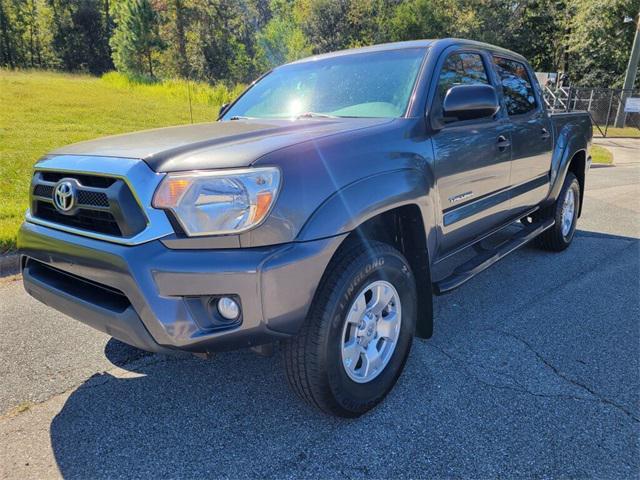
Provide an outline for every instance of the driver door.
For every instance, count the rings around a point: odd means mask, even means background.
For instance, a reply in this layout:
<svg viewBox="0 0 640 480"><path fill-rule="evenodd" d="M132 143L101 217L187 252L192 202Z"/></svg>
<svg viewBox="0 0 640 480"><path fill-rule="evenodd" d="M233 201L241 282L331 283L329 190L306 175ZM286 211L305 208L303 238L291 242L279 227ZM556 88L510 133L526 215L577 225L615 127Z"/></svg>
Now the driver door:
<svg viewBox="0 0 640 480"><path fill-rule="evenodd" d="M443 127L432 136L435 158L435 167L442 220L442 226L438 257L443 256L470 242L506 221L509 211L509 196L508 191L511 163L511 147L510 126L501 111L492 117L459 121L442 119ZM488 57L480 51L465 50L449 53L440 65L438 80L438 87L432 109L435 115L442 115L442 101L448 89L455 85L465 85L482 84L495 86Z"/></svg>

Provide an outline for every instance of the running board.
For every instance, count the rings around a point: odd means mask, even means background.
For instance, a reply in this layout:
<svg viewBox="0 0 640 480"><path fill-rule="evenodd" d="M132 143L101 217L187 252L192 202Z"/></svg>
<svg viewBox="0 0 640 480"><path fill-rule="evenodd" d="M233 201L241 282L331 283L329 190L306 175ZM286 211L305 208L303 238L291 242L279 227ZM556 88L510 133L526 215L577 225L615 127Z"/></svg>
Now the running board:
<svg viewBox="0 0 640 480"><path fill-rule="evenodd" d="M434 284L434 294L439 295L452 291L457 288L501 259L529 242L546 230L554 226L556 220L550 219L529 226L524 228L518 232L512 237L500 245L493 249L486 250L478 246L478 244L474 245L475 249L478 253L475 257L457 267L450 276Z"/></svg>

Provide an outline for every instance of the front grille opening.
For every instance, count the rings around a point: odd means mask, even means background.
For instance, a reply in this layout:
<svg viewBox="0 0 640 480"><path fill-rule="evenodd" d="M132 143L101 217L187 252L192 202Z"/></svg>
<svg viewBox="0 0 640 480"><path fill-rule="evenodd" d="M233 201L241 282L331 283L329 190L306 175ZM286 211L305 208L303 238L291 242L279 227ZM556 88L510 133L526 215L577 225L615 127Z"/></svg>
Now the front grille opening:
<svg viewBox="0 0 640 480"><path fill-rule="evenodd" d="M83 205L95 206L104 207L109 207L109 203L107 195L105 193L89 191L84 190L80 190L78 193L78 204Z"/></svg>
<svg viewBox="0 0 640 480"><path fill-rule="evenodd" d="M108 208L109 206L108 196L104 193L84 190L78 190L78 204L82 205L93 206ZM50 185L38 184L34 189L33 195L36 196L46 198L52 198L54 187Z"/></svg>
<svg viewBox="0 0 640 480"><path fill-rule="evenodd" d="M44 201L36 201L36 216L44 220L92 232L96 232L108 235L122 237L122 232L116 220L112 214L108 212L93 210L89 210L80 208L74 215L65 215L58 212L52 204Z"/></svg>
<svg viewBox="0 0 640 480"><path fill-rule="evenodd" d="M25 265L30 275L34 278L71 296L116 313L122 313L132 305L124 293L116 289L78 276L55 268L28 257Z"/></svg>
<svg viewBox="0 0 640 480"><path fill-rule="evenodd" d="M53 194L54 187L50 185L49 185L40 184L35 187L34 191L34 195L42 197L51 198Z"/></svg>
<svg viewBox="0 0 640 480"><path fill-rule="evenodd" d="M81 185L90 187L101 188L107 188L114 184L117 180L116 178L96 175L78 174L74 173L41 171L40 173L42 180L50 182L57 182L64 178L75 178Z"/></svg>

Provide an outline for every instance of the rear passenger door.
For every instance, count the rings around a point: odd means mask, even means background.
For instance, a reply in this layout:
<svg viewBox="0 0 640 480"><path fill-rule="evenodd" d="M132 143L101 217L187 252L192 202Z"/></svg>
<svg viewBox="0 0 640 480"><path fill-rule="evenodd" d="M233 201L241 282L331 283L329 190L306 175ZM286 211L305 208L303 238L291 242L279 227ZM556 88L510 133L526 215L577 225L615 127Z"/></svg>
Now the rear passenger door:
<svg viewBox="0 0 640 480"><path fill-rule="evenodd" d="M432 135L440 207L442 212L442 228L438 256L443 256L503 223L508 215L509 201L508 191L511 153L509 132L510 127L502 112L487 118L448 121L442 117L442 103L447 91L455 85L489 84L495 87L495 76L491 74L491 57L481 51L463 49L447 53L436 68L437 84L431 106L432 125L438 125L438 131Z"/></svg>
<svg viewBox="0 0 640 480"><path fill-rule="evenodd" d="M507 114L512 126L511 134L512 144L511 184L511 208L513 214L532 208L545 198L548 189L553 140L550 120L543 106L538 86L532 73L524 62L494 54L493 61L497 76L500 81Z"/></svg>

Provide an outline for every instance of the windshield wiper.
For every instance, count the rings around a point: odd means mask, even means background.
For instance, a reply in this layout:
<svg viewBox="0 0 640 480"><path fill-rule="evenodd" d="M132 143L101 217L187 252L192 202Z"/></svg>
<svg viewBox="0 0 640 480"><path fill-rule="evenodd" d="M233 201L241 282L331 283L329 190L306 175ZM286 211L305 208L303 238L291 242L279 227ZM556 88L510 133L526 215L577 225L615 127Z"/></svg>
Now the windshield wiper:
<svg viewBox="0 0 640 480"><path fill-rule="evenodd" d="M233 116L228 119L231 121L236 120L240 120L251 119L255 117L241 116Z"/></svg>
<svg viewBox="0 0 640 480"><path fill-rule="evenodd" d="M339 118L337 116L322 113L312 112L303 112L305 113L298 114L295 118L295 119L306 118Z"/></svg>

